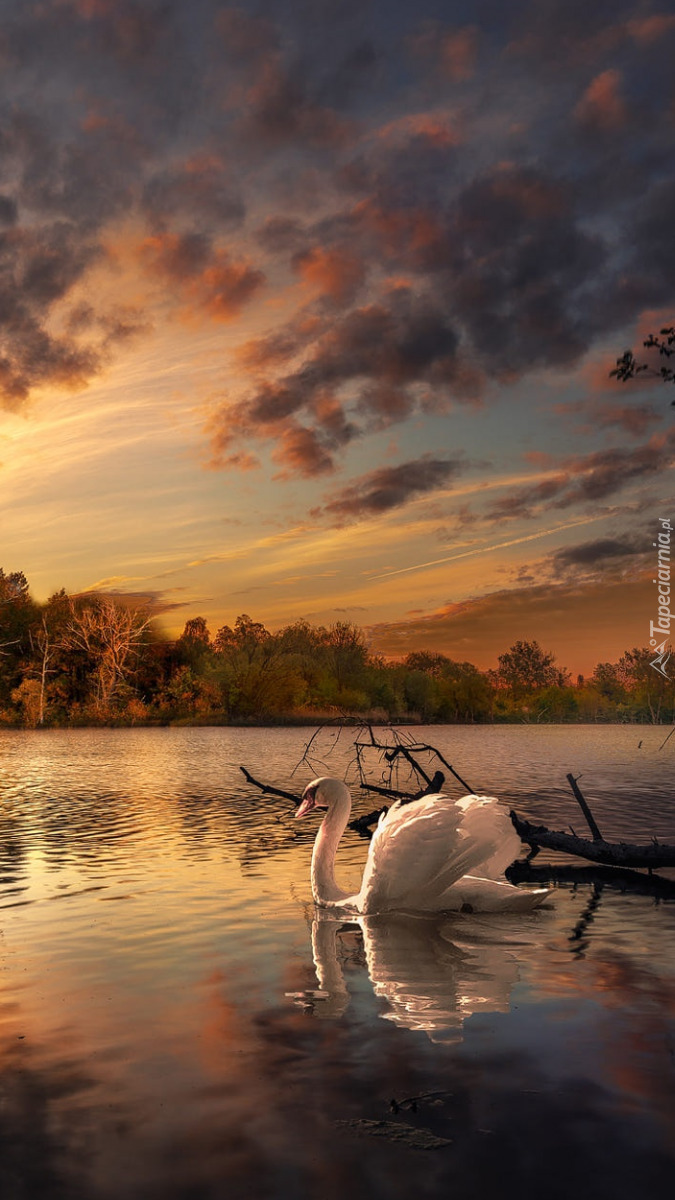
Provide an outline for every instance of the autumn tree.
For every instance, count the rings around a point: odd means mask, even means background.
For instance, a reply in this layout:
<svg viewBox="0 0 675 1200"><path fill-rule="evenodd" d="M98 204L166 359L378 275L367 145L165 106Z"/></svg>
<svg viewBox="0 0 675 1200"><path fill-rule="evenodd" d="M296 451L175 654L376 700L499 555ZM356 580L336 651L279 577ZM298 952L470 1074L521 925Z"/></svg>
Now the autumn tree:
<svg viewBox="0 0 675 1200"><path fill-rule="evenodd" d="M213 674L220 684L226 713L235 718L253 718L292 711L302 701L305 691L302 679L285 658L278 638L272 635L263 624L253 621L247 613L237 617L234 627L223 626L213 639L218 661Z"/></svg>
<svg viewBox="0 0 675 1200"><path fill-rule="evenodd" d="M319 705L326 699L324 685L328 669L326 644L328 639L328 631L322 626L313 626L303 618L279 631L275 636L277 647L291 671L302 678L304 685L304 701L310 704Z"/></svg>
<svg viewBox="0 0 675 1200"><path fill-rule="evenodd" d="M554 686L565 686L569 677L567 673L556 666L554 655L543 650L537 641L518 640L506 652L498 657L498 667L494 675L497 685L508 690L514 699L519 699L542 688Z"/></svg>
<svg viewBox="0 0 675 1200"><path fill-rule="evenodd" d="M330 626L325 637L325 642L338 686L342 685L360 674L367 662L368 654L363 631L353 623L339 621Z"/></svg>
<svg viewBox="0 0 675 1200"><path fill-rule="evenodd" d="M10 699L12 690L19 686L22 680L22 666L29 651L29 630L39 611L38 607L30 596L29 585L23 572L13 572L6 574L0 567L0 691L4 700Z"/></svg>
<svg viewBox="0 0 675 1200"><path fill-rule="evenodd" d="M654 651L647 647L626 651L619 660L616 666L617 679L631 696L634 703L644 710L652 723L658 723L664 715L671 719L675 719L675 681L661 674L652 667Z"/></svg>
<svg viewBox="0 0 675 1200"><path fill-rule="evenodd" d="M445 668L449 665L451 660L445 655L441 653L426 651L413 651L406 656L403 663L409 671L420 671L437 678L443 675Z"/></svg>
<svg viewBox="0 0 675 1200"><path fill-rule="evenodd" d="M182 633L175 644L175 653L177 661L180 666L187 666L192 670L198 672L202 669L212 650L211 636L206 619L201 615L187 620Z"/></svg>

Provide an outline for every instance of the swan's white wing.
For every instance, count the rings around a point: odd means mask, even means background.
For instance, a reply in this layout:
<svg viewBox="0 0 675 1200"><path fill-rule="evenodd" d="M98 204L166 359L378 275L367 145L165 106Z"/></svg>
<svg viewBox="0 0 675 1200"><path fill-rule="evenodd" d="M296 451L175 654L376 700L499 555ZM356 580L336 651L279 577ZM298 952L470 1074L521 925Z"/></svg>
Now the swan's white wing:
<svg viewBox="0 0 675 1200"><path fill-rule="evenodd" d="M456 912L462 911L495 913L504 912L528 912L539 906L549 894L549 888L518 888L506 882L469 875L465 876L454 885L447 894L444 906L447 911Z"/></svg>
<svg viewBox="0 0 675 1200"><path fill-rule="evenodd" d="M493 797L470 795L457 801L458 806L467 814L462 827L465 835L473 838L477 843L481 842L486 855L475 860L471 871L484 879L503 881L504 870L517 859L522 847L521 841L514 828L507 810ZM480 871L475 870L480 865Z"/></svg>
<svg viewBox="0 0 675 1200"><path fill-rule="evenodd" d="M469 796L457 802L441 794L426 797L408 804L395 803L381 819L372 839L359 899L359 909L365 913L397 911L439 911L452 905L447 904L450 889L459 879L482 864L493 868L505 858L507 864L517 856L520 844L506 812L493 797Z"/></svg>

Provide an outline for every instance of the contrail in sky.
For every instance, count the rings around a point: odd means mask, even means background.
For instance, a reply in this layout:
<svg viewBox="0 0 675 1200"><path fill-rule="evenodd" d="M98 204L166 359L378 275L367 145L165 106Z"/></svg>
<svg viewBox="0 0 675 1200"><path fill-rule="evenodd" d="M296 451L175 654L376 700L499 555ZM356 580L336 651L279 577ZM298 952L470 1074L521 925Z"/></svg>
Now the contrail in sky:
<svg viewBox="0 0 675 1200"><path fill-rule="evenodd" d="M600 516L589 517L548 529L515 539L483 547L474 548L468 551L384 573L372 578L380 579L419 570L503 548L506 548L534 540L561 531L600 520L604 519L609 515L605 513Z"/></svg>

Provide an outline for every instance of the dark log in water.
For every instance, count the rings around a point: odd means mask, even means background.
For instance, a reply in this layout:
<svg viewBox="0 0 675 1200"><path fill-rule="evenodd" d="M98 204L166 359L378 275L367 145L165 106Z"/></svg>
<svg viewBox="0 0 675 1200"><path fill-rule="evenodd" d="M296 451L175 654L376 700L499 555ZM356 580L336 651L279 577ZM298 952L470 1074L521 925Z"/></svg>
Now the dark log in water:
<svg viewBox="0 0 675 1200"><path fill-rule="evenodd" d="M609 843L600 838L592 841L562 832L552 831L544 826L536 825L519 817L511 810L510 816L515 829L522 841L536 851L545 848L577 856L607 865L652 870L658 868L675 867L675 846L659 842L654 838L650 844Z"/></svg>

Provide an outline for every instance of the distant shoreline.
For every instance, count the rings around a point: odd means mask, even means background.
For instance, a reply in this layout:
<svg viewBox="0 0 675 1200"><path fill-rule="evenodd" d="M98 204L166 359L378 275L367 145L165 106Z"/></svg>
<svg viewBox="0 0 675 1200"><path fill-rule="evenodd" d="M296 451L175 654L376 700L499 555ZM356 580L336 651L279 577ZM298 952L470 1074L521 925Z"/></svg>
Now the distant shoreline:
<svg viewBox="0 0 675 1200"><path fill-rule="evenodd" d="M102 729L119 729L236 728L268 729L289 728L357 728L370 725L376 728L488 728L514 726L549 728L555 726L574 728L618 727L661 728L675 725L671 718L655 721L637 718L629 720L536 720L530 721L505 718L489 721L439 721L408 718L385 720L380 716L373 718L357 715L341 718L319 718L313 720L305 716L296 718L292 716L263 719L214 719L213 714L208 718L179 718L172 720L79 722L30 726L23 724L0 724L0 732L45 732Z"/></svg>

